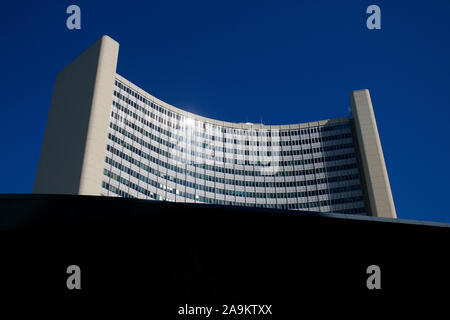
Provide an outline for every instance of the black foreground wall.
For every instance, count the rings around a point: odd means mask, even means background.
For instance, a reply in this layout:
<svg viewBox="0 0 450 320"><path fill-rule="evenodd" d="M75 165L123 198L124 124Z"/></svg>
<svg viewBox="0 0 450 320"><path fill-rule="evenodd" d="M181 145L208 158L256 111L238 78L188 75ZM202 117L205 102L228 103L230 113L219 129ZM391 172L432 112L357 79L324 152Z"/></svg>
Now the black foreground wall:
<svg viewBox="0 0 450 320"><path fill-rule="evenodd" d="M220 206L195 205L116 198L75 196L1 195L0 200L0 242L1 246L0 287L4 301L38 301L44 304L75 304L79 309L85 306L118 305L147 310L176 318L181 307L212 306L218 310L211 318L230 317L223 314L224 305L271 305L271 315L294 313L311 302L344 301L351 304L356 301L373 302L392 301L405 296L415 298L438 296L450 289L448 250L450 227L445 224L427 224L403 222L386 222L376 219L339 218L308 213ZM81 270L81 290L69 290L65 284L69 275L65 272L69 265L78 265ZM366 268L371 265L379 265L381 272L381 289L368 290ZM270 315L260 315L264 320Z"/></svg>

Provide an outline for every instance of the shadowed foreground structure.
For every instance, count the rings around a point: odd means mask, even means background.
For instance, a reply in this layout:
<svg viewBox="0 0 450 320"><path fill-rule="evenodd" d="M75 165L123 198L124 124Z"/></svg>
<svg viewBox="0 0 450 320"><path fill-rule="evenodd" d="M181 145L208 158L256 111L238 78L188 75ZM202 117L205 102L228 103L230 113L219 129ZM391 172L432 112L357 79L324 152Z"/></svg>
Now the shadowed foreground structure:
<svg viewBox="0 0 450 320"><path fill-rule="evenodd" d="M0 195L0 239L2 254L0 290L7 299L22 301L28 299L50 302L73 302L79 306L117 302L121 305L150 308L154 312L176 315L177 308L187 303L199 305L240 303L245 304L271 304L277 313L292 312L299 300L305 303L319 299L366 299L376 301L407 295L417 297L433 295L450 284L446 274L450 267L446 247L449 243L450 229L448 224L419 222L335 214L326 214L240 207L176 203L108 197L49 195ZM82 290L68 290L66 268L73 264L80 266ZM381 290L367 290L367 267L374 264L381 268Z"/></svg>

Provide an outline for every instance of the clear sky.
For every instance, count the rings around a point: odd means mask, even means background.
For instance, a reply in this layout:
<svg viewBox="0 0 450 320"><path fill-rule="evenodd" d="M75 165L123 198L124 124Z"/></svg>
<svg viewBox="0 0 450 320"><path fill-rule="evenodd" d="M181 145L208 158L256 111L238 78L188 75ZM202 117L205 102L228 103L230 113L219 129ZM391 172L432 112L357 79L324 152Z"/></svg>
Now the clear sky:
<svg viewBox="0 0 450 320"><path fill-rule="evenodd" d="M120 43L118 73L153 95L173 105L201 115L226 121L284 124L321 120L349 115L349 95L352 90L366 88L370 90L397 212L399 218L449 222L450 174L450 0L418 1L321 1L215 1L72 1L10 1L3 3L0 9L1 70L0 131L2 148L1 157L0 193L31 193L38 162L56 74L101 35L107 34ZM66 7L76 3L81 9L81 30L68 30L66 26ZM374 3L381 8L381 30L367 30L366 25L366 8Z"/></svg>

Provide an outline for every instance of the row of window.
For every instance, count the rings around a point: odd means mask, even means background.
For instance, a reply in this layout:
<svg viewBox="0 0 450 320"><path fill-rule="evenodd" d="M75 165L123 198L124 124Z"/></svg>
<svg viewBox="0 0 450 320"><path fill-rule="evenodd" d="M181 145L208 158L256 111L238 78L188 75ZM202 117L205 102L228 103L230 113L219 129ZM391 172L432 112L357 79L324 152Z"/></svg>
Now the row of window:
<svg viewBox="0 0 450 320"><path fill-rule="evenodd" d="M206 160L228 162L233 161L232 163L236 165L253 165L258 167L279 166L295 166L315 163L319 163L333 161L356 158L353 148L351 152L338 155L333 155L322 157L316 157L309 159L283 160L280 161L276 160L269 160L263 161L259 160L237 159L231 159L223 157L211 159ZM166 151L152 144L147 142L115 124L110 123L110 128L119 133L127 137L150 150L164 156L169 159L173 159L182 163L195 164L195 157L200 157L205 154L191 150L188 158L185 153L181 157L171 152ZM150 155L130 145L126 142L110 134L110 139L149 160ZM157 137L155 138L160 142L165 141Z"/></svg>
<svg viewBox="0 0 450 320"><path fill-rule="evenodd" d="M213 176L205 175L183 168L177 166L156 158L132 146L126 142L118 138L111 134L107 135L111 141L119 145L128 149L140 157L143 158L160 166L179 173L210 181L215 178ZM300 169L288 171L278 171L274 176L302 176L310 174L317 174L326 172L330 172L353 169L357 167L356 163L335 166L314 168L315 169ZM269 173L264 174L259 171L225 168L217 166L209 166L209 170L213 171L236 175L249 176L269 176ZM128 158L132 158L112 146L108 145L106 150L123 158L121 155L123 154Z"/></svg>
<svg viewBox="0 0 450 320"><path fill-rule="evenodd" d="M350 174L332 177L303 180L277 182L273 181L251 181L235 179L226 179L226 178L210 176L205 174L197 173L187 170L179 170L178 172L186 176L190 175L194 178L200 179L207 181L238 186L269 188L276 188L299 187L316 185L328 183L334 183L343 181L358 180L359 182L359 176L356 174ZM137 160L132 158L127 160L126 157L121 157L121 158L154 175L169 181L176 182L177 178L168 174L164 174L158 170L144 164ZM108 157L106 157L105 162L121 170L129 170L127 167L119 163ZM119 156L124 156L121 152Z"/></svg>
<svg viewBox="0 0 450 320"><path fill-rule="evenodd" d="M206 203L224 205L231 205L253 207L263 208L284 209L291 209L295 210L304 209L308 209L308 203L301 203L279 204L272 204L252 203L234 202L225 200L217 199L210 199L212 200ZM128 198L135 198L134 196L118 188L111 185L106 182L103 182L102 185L103 188L121 197ZM355 208L341 209L337 211L328 210L327 212L336 212L348 214L365 214L365 207L357 207ZM142 189L139 192L147 196L148 198L158 200L167 200L164 196L156 195L150 196L151 193ZM312 211L315 209L311 207Z"/></svg>
<svg viewBox="0 0 450 320"><path fill-rule="evenodd" d="M345 143L341 144L324 146L313 148L294 150L270 151L231 149L224 147L213 146L199 143L196 145L201 146L205 149L208 148L212 150L212 154L197 152L192 149L179 146L150 133L142 129L143 134L152 140L168 147L169 148L174 149L180 152L189 154L189 156L197 156L208 159L214 160L215 151L220 151L226 154L243 155L247 156L270 157L291 156L300 155L304 155L316 153L328 152L345 149L353 149L353 143ZM123 122L133 130L137 130L135 125L126 120ZM140 144L148 148L150 144L142 139L138 138ZM117 124L110 124L111 129L118 128Z"/></svg>
<svg viewBox="0 0 450 320"><path fill-rule="evenodd" d="M281 192L285 189L278 189L278 193L239 191L228 188L218 188L205 185L178 178L167 179L166 175L162 176L167 180L172 181L176 184L198 190L206 191L212 193L228 195L232 196L258 198L294 198L309 197L328 194L333 194L360 190L359 180L356 185L354 185L316 190L293 192ZM135 171L124 165L122 165L111 159L107 158L106 162L135 178L155 187L164 190L166 189L165 185L159 183ZM121 182L122 180L117 179L124 179L124 178L104 168L104 174L109 177ZM278 188L288 186L283 182L272 183L268 184L276 185ZM152 173L156 176L161 176L159 172L150 167L148 172ZM300 181L293 181L291 186L301 186ZM245 181L239 181L247 186L255 182ZM230 181L234 183L238 181Z"/></svg>
<svg viewBox="0 0 450 320"><path fill-rule="evenodd" d="M259 147L260 146L284 146L305 145L315 143L351 138L351 132L332 135L294 140L270 140L266 141L260 140L242 140L234 138L218 137L214 135L208 136L203 133L197 132L190 132L179 135L174 132L174 130L166 130L152 122L145 119L113 100L113 107L121 111L150 128L154 130L178 141L179 142L184 142L196 145L202 147L216 145L211 142L228 143L236 145L255 146ZM199 142L192 139L188 139L192 136L212 140L209 142ZM119 114L112 112L111 116L118 121L124 121L124 118ZM157 120L156 117L151 114L151 118Z"/></svg>
<svg viewBox="0 0 450 320"><path fill-rule="evenodd" d="M304 208L311 208L323 206L331 206L341 204L357 202L363 201L363 196L352 196L343 198L331 199L318 201L306 202L298 202ZM123 185L136 191L142 194L151 199L165 200L163 196L159 196L156 194L132 182L109 171L105 169L108 174L108 177L117 181ZM179 196L190 199L195 200L206 203L215 203L216 199L204 196L197 195L179 190L171 188L166 188L165 192L166 191ZM103 182L102 186L106 189L111 191L112 187L117 190L118 189L106 182ZM149 180L149 184L159 188L160 184L152 180ZM230 202L233 206L237 202ZM277 197L280 198L287 198L285 197Z"/></svg>
<svg viewBox="0 0 450 320"><path fill-rule="evenodd" d="M169 169L176 173L211 182L250 187L263 187L267 188L272 187L284 187L307 186L315 184L328 183L326 182L332 183L347 180L358 180L359 178L358 174L355 174L323 178L318 178L310 180L285 181L281 182L259 181L253 181L234 179L229 179L196 172L169 164L166 164L161 166L168 169ZM331 167L319 168L304 170L298 170L291 172L285 172L287 177L289 173L300 175L347 170L354 169L356 168L356 164L352 164L348 165L344 165ZM174 178L169 175L160 175L159 171L148 166L135 159L130 162L129 157L125 157L126 160L145 170L170 181L174 181ZM247 170L230 169L230 172L236 172L237 175L248 175L252 172ZM114 150L114 153L124 159L124 154L113 147L108 146L110 150ZM112 160L108 157L106 157L106 162L110 164ZM158 159L152 159L156 163Z"/></svg>
<svg viewBox="0 0 450 320"><path fill-rule="evenodd" d="M202 147L204 149L209 149L213 153L217 151L229 154L235 154L251 156L287 156L300 155L337 150L349 148L353 148L353 143L348 143L344 144L323 146L312 148L308 148L296 150L285 150L281 151L269 150L253 150L233 149L204 142L202 143L198 141L185 139L180 136L176 144L163 139L143 129L138 131L149 138L169 147L177 150L181 152L186 152L186 148L179 145L182 140L186 141L186 144L189 143L194 146ZM118 121L122 122L127 126L134 130L139 127L112 111L112 117ZM351 134L341 134L343 135L327 136L328 140L340 140L350 138ZM301 141L278 141L282 146L286 146L288 142L292 142L293 145ZM146 125L155 130L160 128L144 120ZM207 158L211 157L211 154L202 153L202 158ZM262 143L262 146L266 145L271 147L271 141L267 141L266 143ZM169 136L169 131L161 129L163 131ZM259 140L256 145L260 146ZM314 139L309 139L312 143ZM162 131L158 130L156 131L160 132Z"/></svg>

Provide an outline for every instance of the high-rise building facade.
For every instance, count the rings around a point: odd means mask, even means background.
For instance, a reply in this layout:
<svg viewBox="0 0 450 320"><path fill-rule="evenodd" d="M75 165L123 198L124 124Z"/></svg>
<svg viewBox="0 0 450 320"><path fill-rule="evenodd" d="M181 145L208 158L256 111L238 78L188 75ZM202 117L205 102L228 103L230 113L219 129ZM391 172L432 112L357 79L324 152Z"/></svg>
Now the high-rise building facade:
<svg viewBox="0 0 450 320"><path fill-rule="evenodd" d="M119 43L104 35L57 75L33 193L74 194L130 197L159 200L262 207L324 212L370 215L397 218L370 97L368 89L351 92L351 117L313 122L278 126L247 123L233 123L206 118L174 107L154 97L116 73Z"/></svg>

